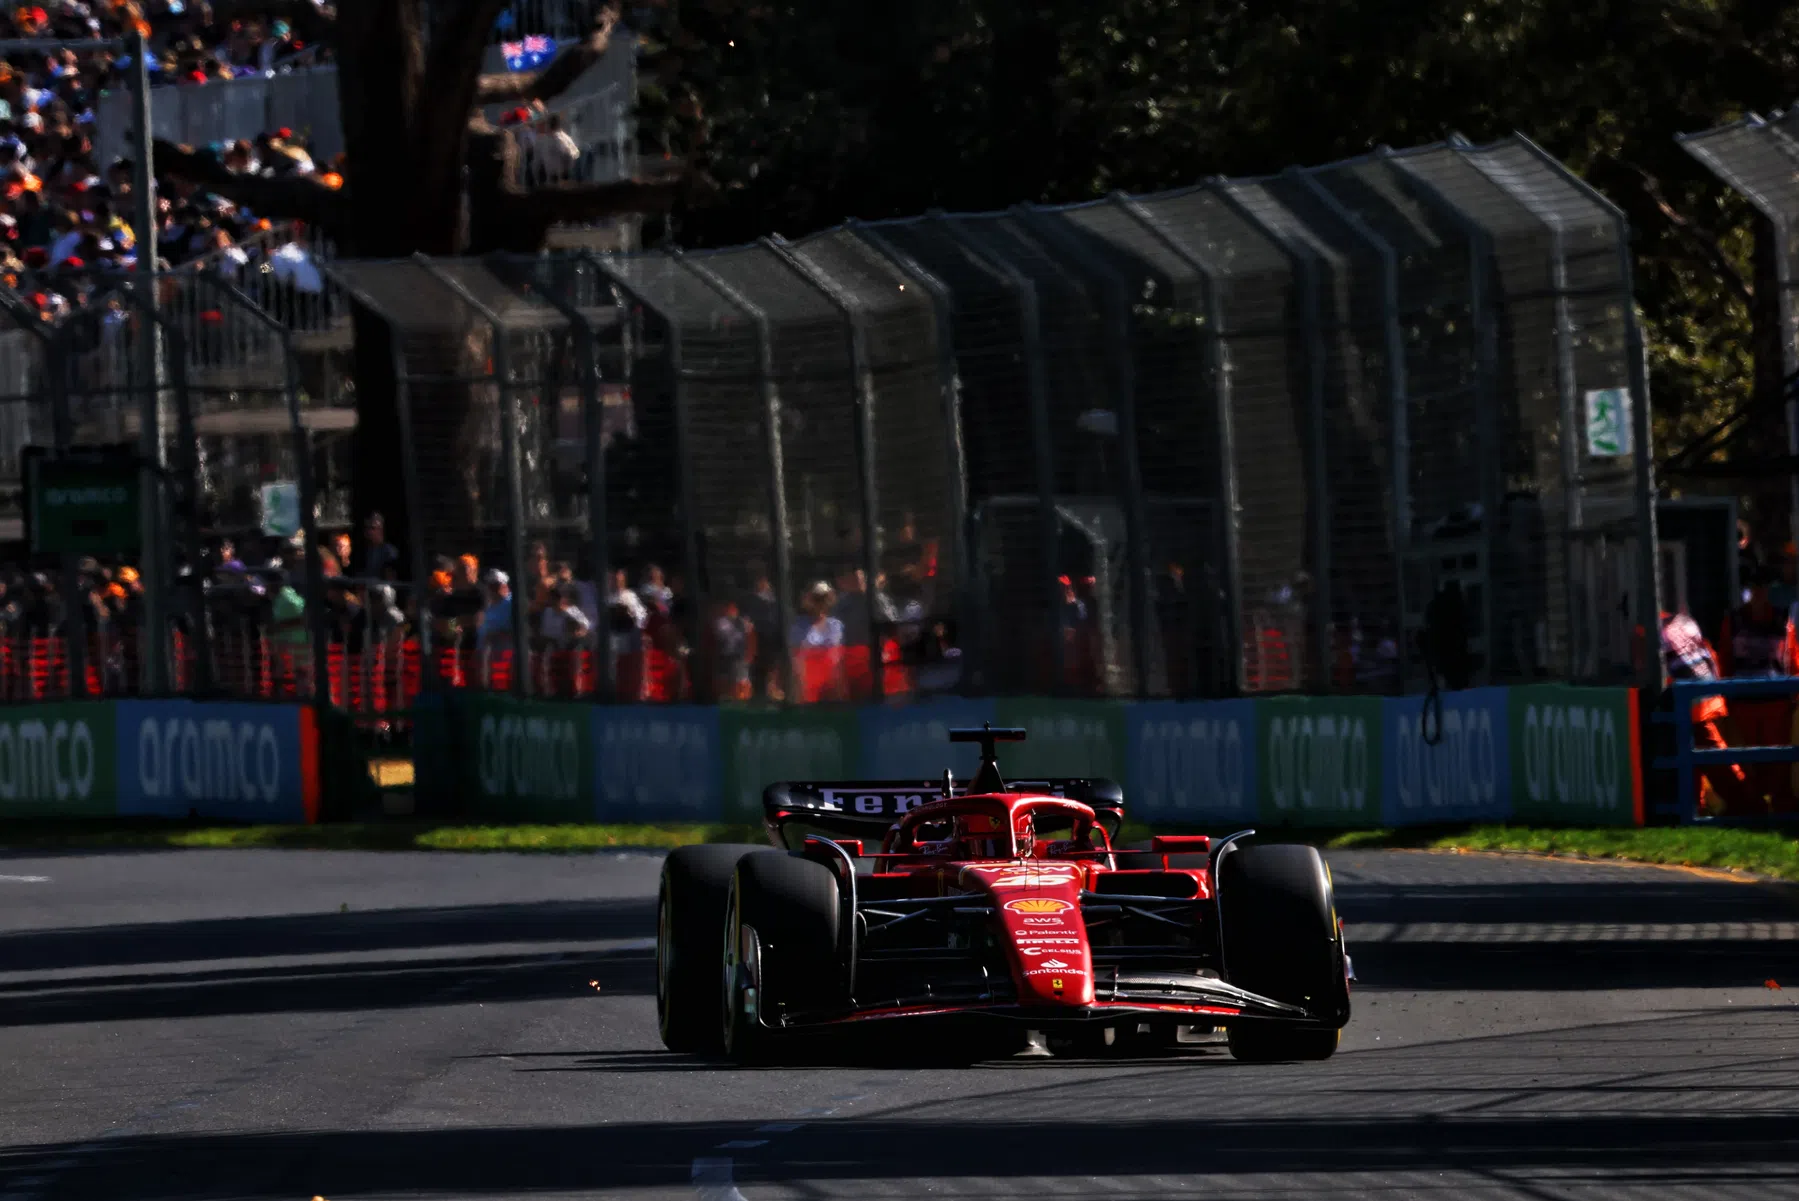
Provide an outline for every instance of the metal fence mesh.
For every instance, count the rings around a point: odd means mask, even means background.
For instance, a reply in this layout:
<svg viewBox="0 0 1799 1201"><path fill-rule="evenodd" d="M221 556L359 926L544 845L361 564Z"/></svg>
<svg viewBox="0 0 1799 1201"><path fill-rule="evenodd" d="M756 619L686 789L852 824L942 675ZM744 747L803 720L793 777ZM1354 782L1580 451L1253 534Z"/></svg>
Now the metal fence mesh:
<svg viewBox="0 0 1799 1201"><path fill-rule="evenodd" d="M192 438L164 431L172 462L188 454L213 534L256 519L255 485L315 465L320 514L348 505L336 449L354 422L348 366L354 306L391 334L414 498L399 574L412 578L396 662L426 661L418 687L477 685L635 701L752 699L823 702L937 693L1180 696L1287 691L1383 692L1425 685L1440 653L1443 597L1460 587L1475 681L1617 678L1632 671L1631 629L1656 602L1642 587L1642 440L1620 455L1587 434L1599 405L1644 402L1621 217L1525 139L1477 147L1460 141L1155 195L985 214L935 214L714 251L331 264L315 287L266 265L231 285L200 271L169 277L163 298L165 376ZM46 361L81 440L129 440L140 405L117 380L143 382L142 317L101 289L53 331L0 330L0 439L34 439ZM512 578L512 616L457 561L465 555Z"/></svg>

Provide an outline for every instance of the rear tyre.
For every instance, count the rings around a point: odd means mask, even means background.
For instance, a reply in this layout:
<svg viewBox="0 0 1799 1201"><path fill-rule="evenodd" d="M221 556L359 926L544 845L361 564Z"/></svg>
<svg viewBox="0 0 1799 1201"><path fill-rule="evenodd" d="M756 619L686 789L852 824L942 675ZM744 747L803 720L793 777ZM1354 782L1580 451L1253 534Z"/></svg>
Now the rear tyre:
<svg viewBox="0 0 1799 1201"><path fill-rule="evenodd" d="M1235 1059L1256 1062L1322 1060L1334 1053L1350 1011L1344 957L1329 870L1315 848L1295 845L1254 845L1230 849L1218 863L1218 907L1225 974L1230 983L1266 997L1306 1008L1320 1025L1297 1026L1278 1021L1244 1022L1229 1029L1229 1047Z"/></svg>
<svg viewBox="0 0 1799 1201"><path fill-rule="evenodd" d="M743 1062L767 1057L772 1047L772 1034L787 1013L828 1009L844 1000L843 985L846 975L839 961L840 894L836 876L825 866L793 854L769 850L746 856L737 863L726 906L722 983L722 1040L726 1054Z"/></svg>
<svg viewBox="0 0 1799 1201"><path fill-rule="evenodd" d="M722 1050L722 1038L716 1017L721 1003L718 963L722 950L727 893L738 860L760 848L746 845L701 845L680 848L667 855L661 875L657 919L657 1010L660 1036L668 1049L684 1053L716 1054Z"/></svg>

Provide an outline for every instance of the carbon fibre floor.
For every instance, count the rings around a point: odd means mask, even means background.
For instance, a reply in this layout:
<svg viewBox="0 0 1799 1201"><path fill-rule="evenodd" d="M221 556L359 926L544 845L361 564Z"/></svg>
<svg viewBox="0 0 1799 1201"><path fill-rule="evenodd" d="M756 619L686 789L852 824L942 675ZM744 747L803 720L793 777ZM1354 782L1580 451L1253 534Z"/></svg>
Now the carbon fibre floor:
<svg viewBox="0 0 1799 1201"><path fill-rule="evenodd" d="M1331 858L1361 982L1341 1053L1328 1064L1250 1068L1206 1047L1174 1060L1006 1060L961 1070L863 1066L741 1070L663 1053L655 1043L648 939L657 859L651 856L537 857L196 852L0 858L0 1201L136 1198L578 1198L1170 1197L1799 1198L1795 995L1766 982L1799 986L1799 909L1774 890L1662 870L1469 856L1355 852Z"/></svg>

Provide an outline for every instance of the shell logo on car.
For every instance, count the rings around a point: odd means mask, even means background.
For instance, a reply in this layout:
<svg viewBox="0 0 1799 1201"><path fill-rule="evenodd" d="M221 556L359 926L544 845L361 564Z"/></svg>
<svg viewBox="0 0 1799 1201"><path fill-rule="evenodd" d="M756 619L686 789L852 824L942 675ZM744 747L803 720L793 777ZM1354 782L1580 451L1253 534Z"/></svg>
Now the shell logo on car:
<svg viewBox="0 0 1799 1201"><path fill-rule="evenodd" d="M1027 898L1007 902L1005 907L1008 911L1025 914L1058 914L1068 911L1074 907L1070 902L1052 898Z"/></svg>

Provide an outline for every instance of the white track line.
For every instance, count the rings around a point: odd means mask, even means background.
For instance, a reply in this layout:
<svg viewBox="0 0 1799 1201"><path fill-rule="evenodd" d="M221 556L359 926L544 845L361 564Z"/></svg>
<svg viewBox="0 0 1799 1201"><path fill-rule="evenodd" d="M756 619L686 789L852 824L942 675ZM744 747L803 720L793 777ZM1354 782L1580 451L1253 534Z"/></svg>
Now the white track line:
<svg viewBox="0 0 1799 1201"><path fill-rule="evenodd" d="M704 1157L694 1159L692 1163L692 1179L699 1201L746 1201L735 1185L733 1173L733 1162L731 1158Z"/></svg>
<svg viewBox="0 0 1799 1201"><path fill-rule="evenodd" d="M11 883L46 883L51 882L51 878L47 876L33 875L0 875L0 882Z"/></svg>

